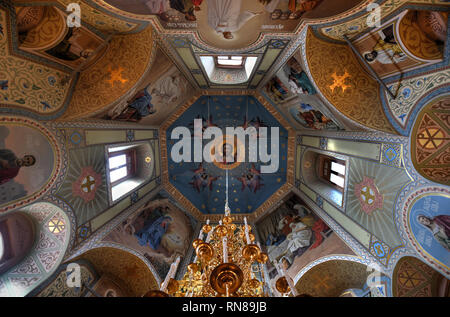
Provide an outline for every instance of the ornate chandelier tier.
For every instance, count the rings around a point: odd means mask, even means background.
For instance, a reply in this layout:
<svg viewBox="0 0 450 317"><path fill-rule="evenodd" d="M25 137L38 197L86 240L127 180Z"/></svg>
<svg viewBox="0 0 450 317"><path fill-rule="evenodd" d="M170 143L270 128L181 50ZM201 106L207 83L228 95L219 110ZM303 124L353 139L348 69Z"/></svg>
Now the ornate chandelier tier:
<svg viewBox="0 0 450 317"><path fill-rule="evenodd" d="M166 278L162 284L159 291L149 291L144 297L266 297L270 295L267 289L267 283L263 268L268 259L268 255L261 251L259 243L255 244L255 235L251 233L251 226L246 223L248 219L244 218L244 225L234 224L228 202L228 170L226 170L226 197L224 211L224 215L217 226L213 227L207 222L200 231L199 237L192 242L196 255L192 263L187 266L187 271L181 280L174 279L177 268L180 261L179 256L171 266ZM278 292L284 296L288 295L291 291L294 296L296 295L295 288L291 279L286 279L286 271L277 267L277 271L282 271L275 285ZM206 240L202 239L206 233Z"/></svg>
<svg viewBox="0 0 450 317"><path fill-rule="evenodd" d="M214 227L209 224L209 220L201 229L199 237L192 242L196 255L194 261L188 265L188 269L183 278L178 281L173 278L180 259L173 263L165 280L161 286L161 291L151 291L145 296L206 297L256 297L269 296L264 290L265 279L263 265L268 261L268 255L260 250L260 246L255 243L255 237L251 232L251 228L244 217L244 225L234 224L228 202L228 170L226 170L226 197L224 215L218 225ZM205 234L207 239L203 240Z"/></svg>

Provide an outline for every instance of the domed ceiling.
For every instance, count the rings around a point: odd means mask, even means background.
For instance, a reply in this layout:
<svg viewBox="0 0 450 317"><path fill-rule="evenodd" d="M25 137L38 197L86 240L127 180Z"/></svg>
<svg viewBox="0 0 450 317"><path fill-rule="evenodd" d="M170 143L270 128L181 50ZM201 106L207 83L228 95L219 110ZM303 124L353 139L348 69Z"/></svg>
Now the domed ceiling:
<svg viewBox="0 0 450 317"><path fill-rule="evenodd" d="M249 95L237 96L202 96L194 102L172 116L163 126L162 138L166 138L167 161L166 179L169 191L197 215L218 215L223 214L226 195L226 182L228 173L229 191L229 205L233 214L251 214L258 210L262 205L272 197L282 193L293 168L289 168L288 156L290 137L291 128L280 123L281 117L261 98L261 102L254 96ZM208 163L204 155L201 162L194 162L194 137L189 142L191 149L191 162L182 161L178 163L171 153L179 153L178 146L179 139L172 138L172 133L176 127L185 127L189 129L192 136L194 136L194 119L202 119L204 132L207 127L217 127L221 129L224 137L216 140L220 144L217 157L213 147L210 152L204 151L214 158ZM272 157L272 163L279 162L278 168L272 173L263 173L261 167L271 165L270 161L263 164L260 154L255 162L250 162L248 145L252 136L246 138L247 147L235 137L235 148L225 139L226 127L256 127L267 127L268 140L267 151ZM218 157L222 157L224 144L229 144L229 152L234 158L234 162L222 162ZM272 139L277 132L273 128L279 128L279 145L271 154ZM258 150L265 149L266 141L257 134ZM245 160L237 158L239 146L245 153ZM204 148L212 140L204 138L202 142Z"/></svg>

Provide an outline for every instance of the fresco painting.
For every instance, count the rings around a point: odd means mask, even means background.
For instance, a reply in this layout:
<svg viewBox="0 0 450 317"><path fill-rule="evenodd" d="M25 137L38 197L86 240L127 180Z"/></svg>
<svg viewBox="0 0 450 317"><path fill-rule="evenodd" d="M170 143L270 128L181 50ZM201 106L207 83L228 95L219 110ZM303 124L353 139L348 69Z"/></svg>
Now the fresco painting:
<svg viewBox="0 0 450 317"><path fill-rule="evenodd" d="M177 140L171 137L173 130L181 126L190 128L191 136L194 132L194 119L202 119L203 131L210 127L218 127L222 132L223 138L217 138L217 154L215 147L211 148L211 156L207 161L203 155L202 162L195 162L191 157L191 161L177 162L169 154L168 161L168 180L172 186L188 199L197 210L204 214L222 214L225 201L227 177L229 186L229 203L232 210L238 214L242 214L255 211L261 204L283 186L286 181L288 137L288 132L254 96L246 96L220 95L218 96L202 96L196 101L175 120L166 131L167 143L167 154L177 150ZM249 147L236 138L234 140L226 137L226 127L241 127L245 129L253 126L258 132L260 127L279 127L279 165L276 171L272 173L262 173L260 167L270 165L259 159L252 162L242 156L249 157ZM211 140L203 138L204 149ZM269 140L272 135L272 130L268 128L267 132ZM253 137L260 139L260 134L256 133ZM243 155L238 159L237 155Z"/></svg>
<svg viewBox="0 0 450 317"><path fill-rule="evenodd" d="M37 130L30 127L11 124L0 125L0 205L2 205L31 195L41 189L51 177L54 167L54 154L53 149L47 138Z"/></svg>
<svg viewBox="0 0 450 317"><path fill-rule="evenodd" d="M190 96L193 90L184 76L167 56L158 48L155 59L151 68L148 73L144 77L141 84L135 90L131 97L127 100L116 105L106 113L99 116L101 118L111 120L134 122L149 125L160 125L170 114L173 111Z"/></svg>
<svg viewBox="0 0 450 317"><path fill-rule="evenodd" d="M268 268L270 279L274 278L283 267L287 271L299 257L300 258L309 251L317 248L330 236L332 232L325 222L316 215L297 197L293 196L282 205L269 215L256 223L256 227L260 240L264 243L263 247L266 251L269 257Z"/></svg>
<svg viewBox="0 0 450 317"><path fill-rule="evenodd" d="M303 103L299 105L290 106L289 111L294 120L299 123L302 127L310 129L319 130L340 130L339 126L335 123L329 118L324 115L319 111L309 104Z"/></svg>
<svg viewBox="0 0 450 317"><path fill-rule="evenodd" d="M288 60L288 61L265 86L264 90L275 103L282 103L297 96L309 96L316 95L317 91L313 84L301 65L294 56Z"/></svg>
<svg viewBox="0 0 450 317"><path fill-rule="evenodd" d="M414 239L427 254L448 267L450 260L450 212L448 208L450 201L450 196L432 194L427 194L418 197L409 209L408 223Z"/></svg>
<svg viewBox="0 0 450 317"><path fill-rule="evenodd" d="M355 6L361 0L351 0L339 5L335 5L328 0L201 0L106 0L107 3L120 10L142 15L156 15L164 29L178 29L198 31L203 39L210 44L219 47L237 47L250 44L256 41L261 32L294 32L303 18L310 19L329 17L345 11Z"/></svg>
<svg viewBox="0 0 450 317"><path fill-rule="evenodd" d="M192 236L194 228L190 218L178 209L170 204L159 204L155 205L150 202L140 210L117 227L105 238L105 241L114 242L128 247L140 253L150 261L157 271L160 276L164 277L168 270L170 265L179 256L184 257L189 247L190 240Z"/></svg>

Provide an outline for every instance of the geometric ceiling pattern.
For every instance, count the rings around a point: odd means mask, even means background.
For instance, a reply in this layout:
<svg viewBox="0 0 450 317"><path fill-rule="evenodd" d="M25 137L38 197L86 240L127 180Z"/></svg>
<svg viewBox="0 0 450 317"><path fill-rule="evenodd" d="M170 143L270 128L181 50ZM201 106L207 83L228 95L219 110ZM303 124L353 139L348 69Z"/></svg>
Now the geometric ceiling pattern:
<svg viewBox="0 0 450 317"><path fill-rule="evenodd" d="M223 214L226 194L227 173L229 188L229 204L233 214L250 214L256 211L261 205L286 184L288 171L288 143L289 131L252 95L231 95L213 96L202 96L183 112L173 118L164 133L167 140L167 155L168 181L173 189L192 203L197 210L206 215ZM250 161L248 148L235 137L235 146L225 140L218 139L220 155L226 154L229 145L229 154L234 156L234 162L223 162L214 155L215 148L211 149L212 161L208 162L204 154L201 162L194 162L194 140L189 140L188 144L192 145L191 162L175 162L171 150L177 151L177 139L171 139L172 131L178 127L187 127L194 137L193 124L196 118L202 119L204 130L209 127L219 127L225 137L227 127L259 128L266 127L268 135L268 143L259 135L249 137L255 139L258 143L259 151L265 150L273 156L271 162L262 162L260 154L257 160ZM272 163L277 166L269 173L263 173L261 167ZM271 144L276 134L280 135L278 144ZM212 140L204 138L202 142L203 148ZM241 148L246 157L238 156ZM271 146L278 146L271 150ZM247 136L246 143L250 142Z"/></svg>
<svg viewBox="0 0 450 317"><path fill-rule="evenodd" d="M450 165L449 161L450 153L450 124L449 120L450 100L450 96L447 95L431 102L423 108L417 117L416 122L412 130L411 149L412 158L415 169L422 175L432 181L446 185L450 185Z"/></svg>

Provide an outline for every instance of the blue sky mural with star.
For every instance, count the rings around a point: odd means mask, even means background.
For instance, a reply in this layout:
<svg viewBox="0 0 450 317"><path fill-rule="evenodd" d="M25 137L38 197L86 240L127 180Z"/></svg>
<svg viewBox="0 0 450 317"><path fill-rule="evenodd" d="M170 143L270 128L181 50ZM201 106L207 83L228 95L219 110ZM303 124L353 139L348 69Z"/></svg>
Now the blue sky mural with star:
<svg viewBox="0 0 450 317"><path fill-rule="evenodd" d="M226 170L228 170L229 194L229 203L232 213L241 214L252 213L286 182L287 166L288 131L271 115L269 111L252 96L202 96L183 113L177 119L166 131L168 160L169 182L201 212L205 214L222 214L224 210L226 181ZM222 129L224 136L226 127L252 126L256 128L267 126L269 142L267 146L270 154L271 127L279 127L279 143L278 154L274 159L279 159L279 169L273 173L260 173L262 165L268 165L268 163L262 163L258 158L258 162L249 162L248 155L248 137L245 144L246 152L246 162L225 165L215 162L193 162L194 152L193 139L191 143L191 162L183 162L177 163L173 161L170 154L174 145L178 140L172 140L171 135L174 128L182 126L189 128L194 136L194 122L195 118L203 118L203 128L210 126L216 126ZM203 139L203 147L212 140Z"/></svg>

